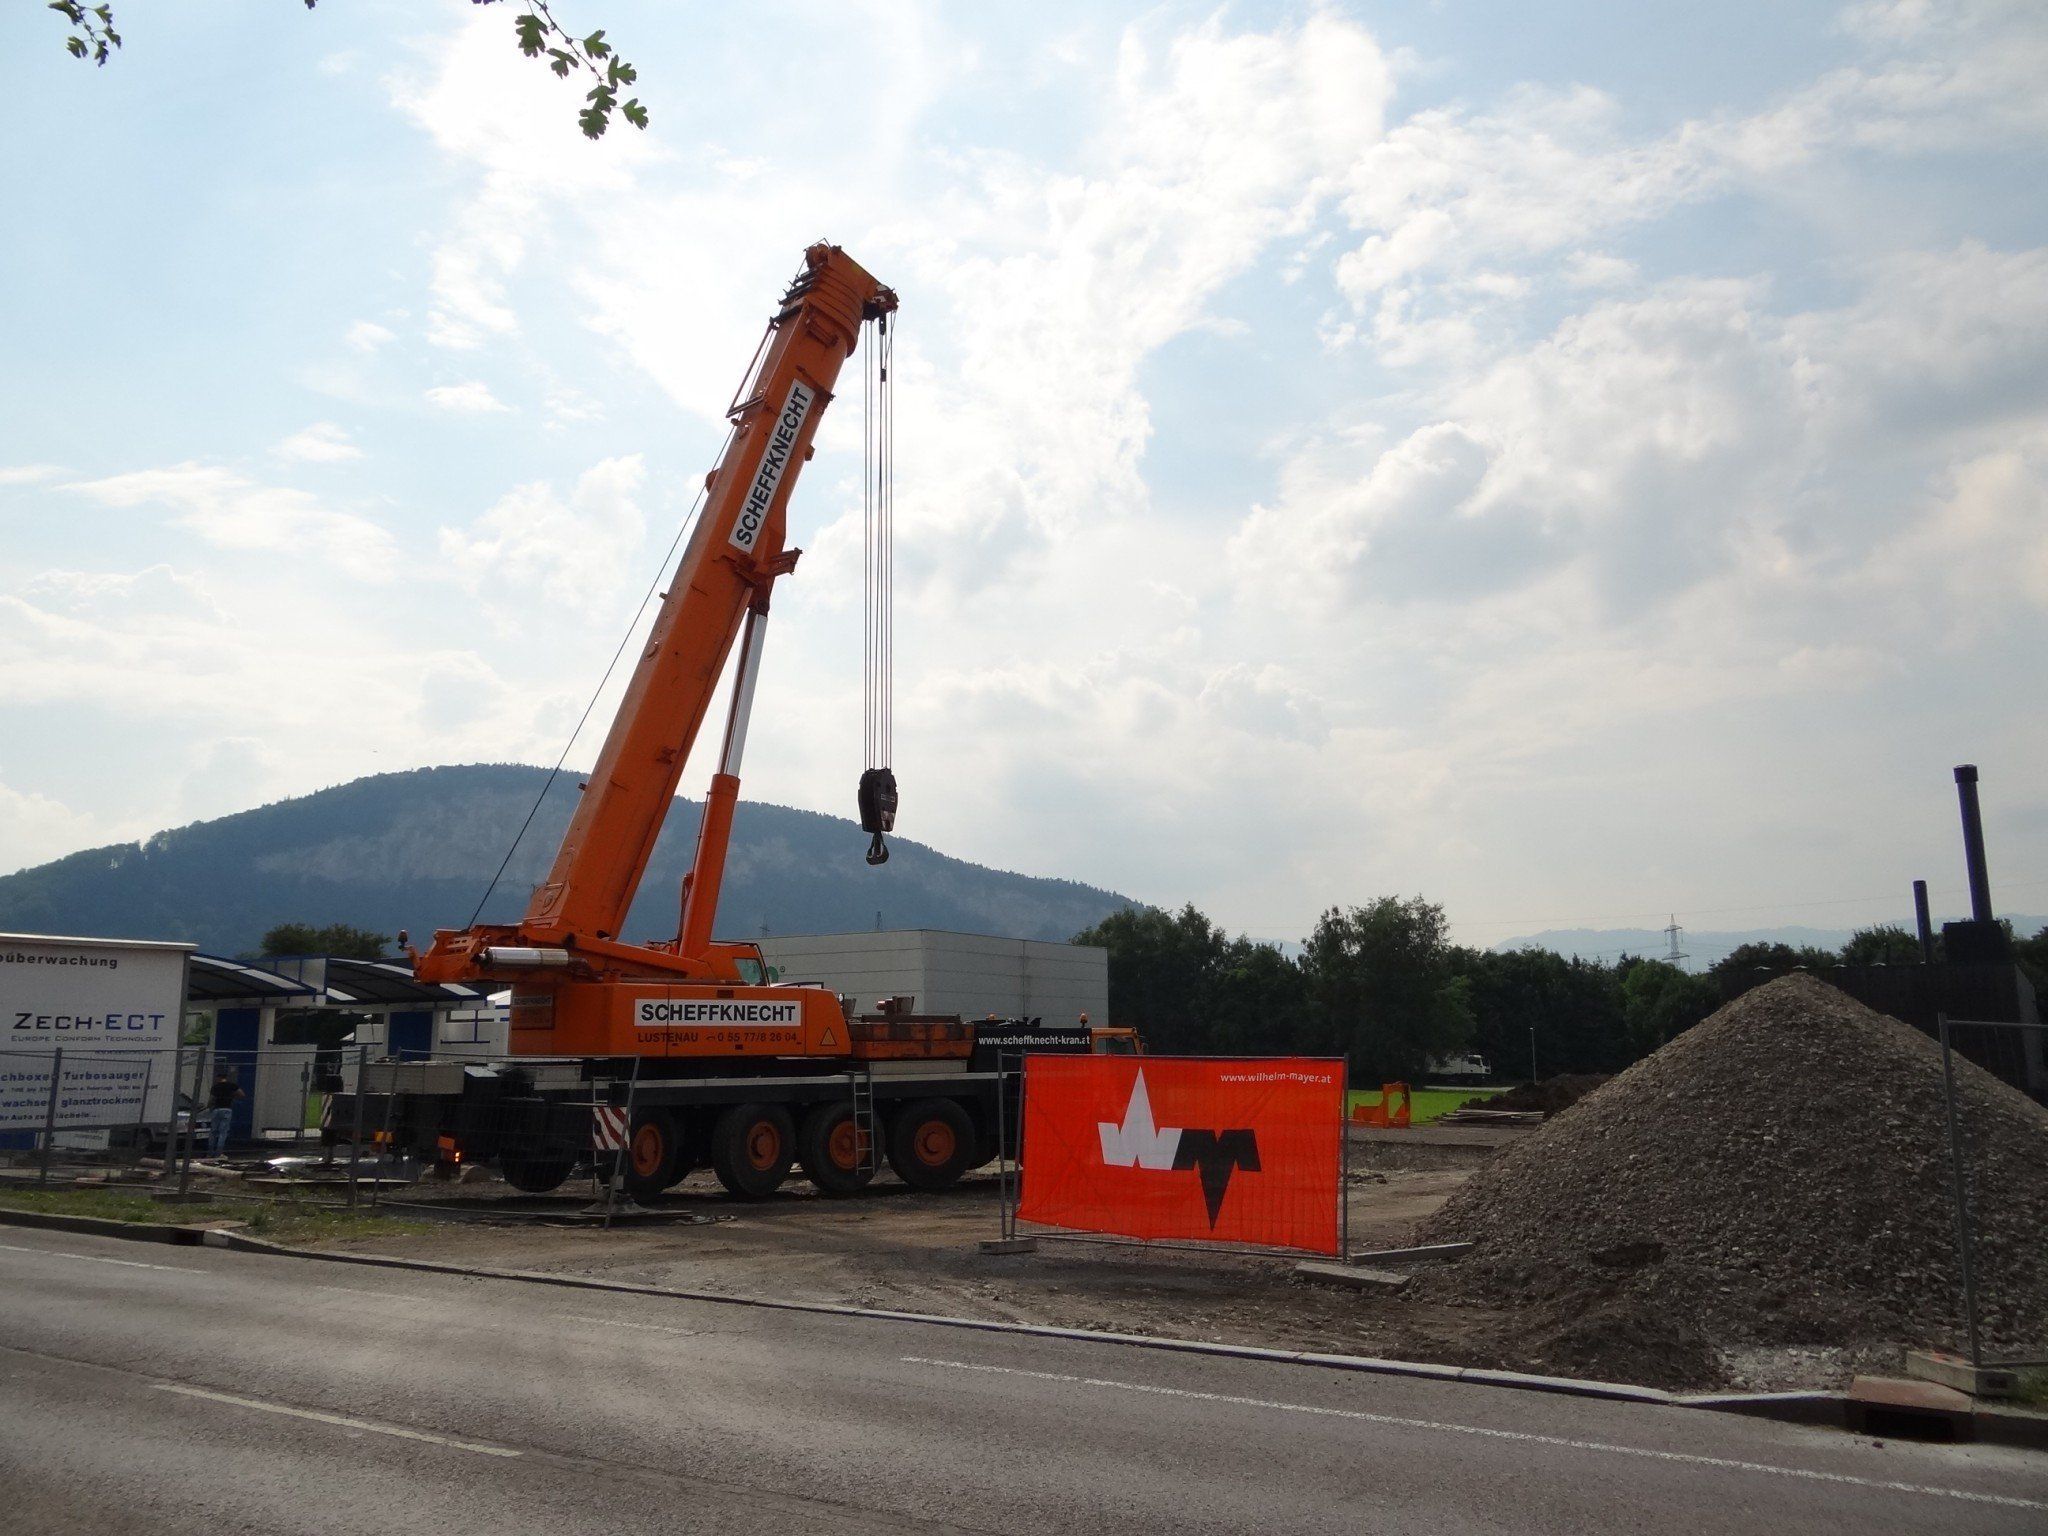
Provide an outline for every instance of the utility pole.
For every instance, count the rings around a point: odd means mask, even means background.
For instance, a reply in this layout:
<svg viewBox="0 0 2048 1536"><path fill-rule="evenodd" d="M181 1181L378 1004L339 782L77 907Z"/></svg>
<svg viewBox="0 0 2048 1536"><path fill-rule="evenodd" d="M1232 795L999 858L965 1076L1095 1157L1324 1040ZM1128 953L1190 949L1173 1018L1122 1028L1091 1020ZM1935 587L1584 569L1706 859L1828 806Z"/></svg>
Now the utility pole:
<svg viewBox="0 0 2048 1536"><path fill-rule="evenodd" d="M1675 968L1683 969L1683 962L1689 958L1688 954L1681 949L1682 926L1677 924L1674 912L1670 924L1663 931L1668 940L1669 945L1666 961Z"/></svg>
<svg viewBox="0 0 2048 1536"><path fill-rule="evenodd" d="M1529 1028L1531 1079L1532 1084L1540 1081L1537 1071L1537 1055L1536 1028L1532 1023Z"/></svg>

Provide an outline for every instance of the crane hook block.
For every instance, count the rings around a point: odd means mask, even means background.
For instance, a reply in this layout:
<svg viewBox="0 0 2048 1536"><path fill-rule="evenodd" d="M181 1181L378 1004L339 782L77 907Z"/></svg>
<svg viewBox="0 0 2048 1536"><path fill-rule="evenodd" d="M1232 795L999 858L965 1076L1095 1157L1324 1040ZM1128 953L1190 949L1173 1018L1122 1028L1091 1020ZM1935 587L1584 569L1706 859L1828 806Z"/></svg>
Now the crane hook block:
<svg viewBox="0 0 2048 1536"><path fill-rule="evenodd" d="M873 835L865 860L872 866L887 862L889 856L883 834L892 831L898 804L898 790L892 771L885 766L864 770L859 783L858 798L862 830Z"/></svg>

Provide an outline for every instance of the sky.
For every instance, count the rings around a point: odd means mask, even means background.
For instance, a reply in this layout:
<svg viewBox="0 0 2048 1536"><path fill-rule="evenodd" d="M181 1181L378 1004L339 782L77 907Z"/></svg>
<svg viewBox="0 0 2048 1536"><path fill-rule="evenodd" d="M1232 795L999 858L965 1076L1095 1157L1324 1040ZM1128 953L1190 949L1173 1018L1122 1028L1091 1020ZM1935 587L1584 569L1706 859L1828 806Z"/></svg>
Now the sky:
<svg viewBox="0 0 2048 1536"><path fill-rule="evenodd" d="M1421 892L1474 944L1537 928L1910 921L1909 880L1930 878L1942 914L1964 905L1951 765L1981 765L1995 896L2025 912L2048 895L2048 17L2034 0L1759 3L947 4L559 2L567 25L602 28L637 66L653 126L582 139L575 91L515 51L511 9L440 0L129 5L123 50L102 70L66 58L59 18L30 5L0 21L0 870L399 768L470 761L554 762L687 512L762 324L808 242L830 238L899 292L895 767L903 835L987 865L1090 881L1270 940L1298 939L1326 906ZM852 816L860 760L860 375L848 372L790 512L803 563L781 588L745 765L747 796Z"/></svg>

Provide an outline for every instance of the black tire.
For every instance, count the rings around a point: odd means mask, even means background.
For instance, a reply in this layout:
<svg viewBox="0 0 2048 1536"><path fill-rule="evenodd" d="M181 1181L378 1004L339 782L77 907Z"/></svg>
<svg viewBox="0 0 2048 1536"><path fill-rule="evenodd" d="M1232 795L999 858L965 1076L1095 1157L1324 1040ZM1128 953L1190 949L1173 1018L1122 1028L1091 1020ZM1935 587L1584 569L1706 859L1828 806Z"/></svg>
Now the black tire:
<svg viewBox="0 0 2048 1536"><path fill-rule="evenodd" d="M500 1158L500 1173L510 1186L525 1193L540 1194L553 1191L566 1181L573 1169L573 1161L565 1157L507 1155Z"/></svg>
<svg viewBox="0 0 2048 1536"><path fill-rule="evenodd" d="M948 1099L920 1099L907 1104L890 1116L887 1139L889 1165L906 1184L923 1191L942 1190L956 1183L969 1166L978 1149L978 1137L970 1115L959 1103Z"/></svg>
<svg viewBox="0 0 2048 1536"><path fill-rule="evenodd" d="M975 1148L972 1160L969 1165L969 1171L985 1167L997 1161L1002 1153L996 1127L992 1120L983 1123L977 1118Z"/></svg>
<svg viewBox="0 0 2048 1536"><path fill-rule="evenodd" d="M871 1158L864 1169L852 1105L843 1101L815 1104L805 1113L797 1138L799 1161L806 1175L823 1195L853 1194L871 1183L874 1171Z"/></svg>
<svg viewBox="0 0 2048 1536"><path fill-rule="evenodd" d="M682 1157L680 1128L674 1116L661 1109L643 1109L635 1113L624 1154L621 1188L633 1200L648 1200L669 1188L688 1172Z"/></svg>
<svg viewBox="0 0 2048 1536"><path fill-rule="evenodd" d="M765 1199L785 1181L794 1156L794 1130L789 1113L779 1105L751 1101L733 1106L720 1114L711 1134L711 1164L719 1181L732 1197L747 1200Z"/></svg>

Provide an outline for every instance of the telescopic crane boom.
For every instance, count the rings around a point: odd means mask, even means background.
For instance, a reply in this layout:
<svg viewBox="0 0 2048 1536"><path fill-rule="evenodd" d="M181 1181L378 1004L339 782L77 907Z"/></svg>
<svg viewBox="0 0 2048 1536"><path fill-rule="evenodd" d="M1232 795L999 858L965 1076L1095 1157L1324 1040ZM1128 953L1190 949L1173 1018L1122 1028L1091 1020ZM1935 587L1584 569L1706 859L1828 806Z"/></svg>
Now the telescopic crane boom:
<svg viewBox="0 0 2048 1536"><path fill-rule="evenodd" d="M439 931L414 968L425 981L514 981L514 1054L830 1054L846 1048L845 1020L835 997L821 989L767 986L753 946L714 943L712 930L739 788L739 775L774 583L793 568L800 552L785 547L787 504L839 374L869 320L885 328L897 298L835 245L808 248L803 270L785 294L729 411L731 436L707 483L704 506L550 870L518 923ZM630 945L620 933L734 642L740 645L722 751L707 797L674 940ZM863 821L877 834L893 825L895 786L875 787L873 772L862 778Z"/></svg>

